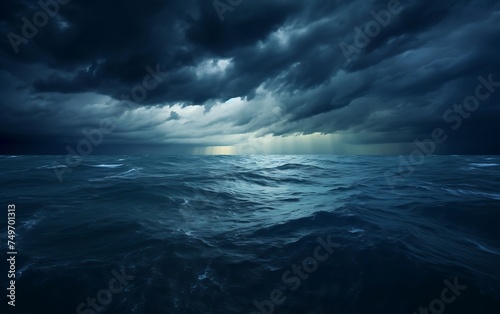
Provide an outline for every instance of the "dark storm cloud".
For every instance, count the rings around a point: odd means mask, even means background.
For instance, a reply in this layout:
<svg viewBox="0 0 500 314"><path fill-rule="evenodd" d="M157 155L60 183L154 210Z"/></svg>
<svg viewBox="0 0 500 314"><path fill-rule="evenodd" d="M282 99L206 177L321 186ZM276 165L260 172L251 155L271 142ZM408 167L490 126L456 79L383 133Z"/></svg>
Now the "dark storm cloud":
<svg viewBox="0 0 500 314"><path fill-rule="evenodd" d="M245 1L226 13L222 22L211 1L135 0L107 1L71 0L59 7L59 11L29 42L18 44L18 54L12 46L8 34L22 35L24 17L30 18L41 9L36 1L4 0L0 6L0 65L2 69L0 73L0 140L5 152L11 147L56 147L79 139L81 129L95 124L104 117L126 120L112 136L114 144L137 142L154 145L155 139L168 140L169 134L157 133L163 123L181 123L184 113L172 111L165 116L148 119L145 112L138 121L128 121L122 97L143 83L147 67L158 67L166 74L158 87L150 90L144 100L127 106L137 108L156 108L178 104L183 107L203 104L209 112L215 104L239 97L247 101L246 107L198 125L192 136L213 136L219 132L226 135L251 133L280 135L341 132L349 143L359 144L412 142L415 138L428 136L432 129L444 125L443 112L473 93L479 76L487 77L490 73L500 82L500 43L500 4L493 0L461 1L400 0L400 9L369 43L347 59L340 44L356 45L356 26L362 29L374 19L373 13L388 9L390 0L357 1L319 0L306 2L285 0ZM454 137L450 136L448 151L498 152L497 144L500 90L485 101ZM189 140L188 134L175 134L172 138Z"/></svg>

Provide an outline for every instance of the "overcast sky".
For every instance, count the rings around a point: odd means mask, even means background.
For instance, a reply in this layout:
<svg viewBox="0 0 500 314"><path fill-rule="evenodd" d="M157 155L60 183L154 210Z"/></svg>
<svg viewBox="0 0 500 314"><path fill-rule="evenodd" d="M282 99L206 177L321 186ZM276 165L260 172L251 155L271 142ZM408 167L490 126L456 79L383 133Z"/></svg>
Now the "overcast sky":
<svg viewBox="0 0 500 314"><path fill-rule="evenodd" d="M36 1L2 0L0 6L0 154L66 154L67 144L75 148L84 138L83 130L95 135L94 153L234 154L269 153L405 154L415 148L413 141L430 138L434 129L441 128L448 138L437 146L437 153L461 154L466 153L489 154L500 153L500 82L500 59L500 2L493 0L460 1L452 0L372 0L230 0L59 0L56 11L52 4L46 14ZM114 126L101 139L96 134L100 124ZM454 108L454 104L461 105L468 96L469 109ZM478 88L481 99L475 104Z"/></svg>

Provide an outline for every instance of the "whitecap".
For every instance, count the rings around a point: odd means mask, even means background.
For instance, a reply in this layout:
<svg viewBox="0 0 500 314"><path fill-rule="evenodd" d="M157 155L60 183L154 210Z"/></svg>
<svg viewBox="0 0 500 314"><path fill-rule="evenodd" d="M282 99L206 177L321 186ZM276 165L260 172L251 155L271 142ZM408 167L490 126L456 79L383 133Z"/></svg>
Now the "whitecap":
<svg viewBox="0 0 500 314"><path fill-rule="evenodd" d="M38 169L51 169L49 170L55 169L68 168L68 166L66 165L60 164L56 164L58 165L46 165L39 167L35 168Z"/></svg>
<svg viewBox="0 0 500 314"><path fill-rule="evenodd" d="M356 234L356 233L360 233L364 232L364 230L359 228L351 228L349 231L349 233Z"/></svg>
<svg viewBox="0 0 500 314"><path fill-rule="evenodd" d="M497 255L500 255L500 252L494 250L486 247L480 244L469 239L467 239L467 241L476 245L480 250Z"/></svg>
<svg viewBox="0 0 500 314"><path fill-rule="evenodd" d="M89 167L104 168L117 168L123 166L123 164L100 164L98 165L88 165Z"/></svg>
<svg viewBox="0 0 500 314"><path fill-rule="evenodd" d="M17 271L17 277L20 278L21 278L21 277L25 271L29 269L31 265L32 266L36 264L34 263L30 263L26 265L21 268Z"/></svg>
<svg viewBox="0 0 500 314"><path fill-rule="evenodd" d="M451 194L456 196L460 196L460 193L457 191L452 189L444 188L444 190Z"/></svg>
<svg viewBox="0 0 500 314"><path fill-rule="evenodd" d="M34 219L28 220L22 223L22 226L27 229L28 229L28 230L32 228L37 224L40 222L41 218L39 219Z"/></svg>
<svg viewBox="0 0 500 314"><path fill-rule="evenodd" d="M210 277L208 275L206 270L204 271L206 272L198 276L198 280L201 281L205 280L206 279L210 279Z"/></svg>
<svg viewBox="0 0 500 314"><path fill-rule="evenodd" d="M481 167L490 167L497 166L500 164L492 163L471 163L470 166Z"/></svg>
<svg viewBox="0 0 500 314"><path fill-rule="evenodd" d="M131 169L126 171L122 173L115 175L98 178L91 178L87 180L90 182L94 182L105 181L111 179L118 179L131 178L135 178L137 175L135 173L143 169L141 168L133 168Z"/></svg>
<svg viewBox="0 0 500 314"><path fill-rule="evenodd" d="M112 178L118 178L129 177L133 175L137 172L143 169L141 168L133 168L117 175L111 176L109 177Z"/></svg>
<svg viewBox="0 0 500 314"><path fill-rule="evenodd" d="M192 236L192 232L191 230L183 229L177 229L175 230L185 235L190 237Z"/></svg>

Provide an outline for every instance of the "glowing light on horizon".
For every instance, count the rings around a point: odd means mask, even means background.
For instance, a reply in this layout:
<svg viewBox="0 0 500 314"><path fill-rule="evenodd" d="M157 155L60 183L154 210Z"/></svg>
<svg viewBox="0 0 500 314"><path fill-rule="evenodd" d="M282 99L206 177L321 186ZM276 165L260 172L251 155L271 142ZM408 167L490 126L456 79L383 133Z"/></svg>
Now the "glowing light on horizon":
<svg viewBox="0 0 500 314"><path fill-rule="evenodd" d="M207 147L203 147L197 148L194 150L194 154L209 155L234 155L235 153L234 146L209 146Z"/></svg>

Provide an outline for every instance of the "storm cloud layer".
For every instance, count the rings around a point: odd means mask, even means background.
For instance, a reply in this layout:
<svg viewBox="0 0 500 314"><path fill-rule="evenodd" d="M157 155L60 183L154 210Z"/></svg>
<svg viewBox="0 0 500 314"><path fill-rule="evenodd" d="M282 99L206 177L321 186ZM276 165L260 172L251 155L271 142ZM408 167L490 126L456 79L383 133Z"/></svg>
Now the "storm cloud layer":
<svg viewBox="0 0 500 314"><path fill-rule="evenodd" d="M216 147L236 147L234 153L275 152L286 153L315 152L351 153L404 153L412 150L414 140L430 138L435 127L447 131L448 138L436 151L440 153L499 154L500 80L500 2L493 0L458 1L396 0L351 1L245 0L240 1L174 0L70 0L50 1L3 0L0 6L0 153L64 154L66 145L74 145L104 120L113 122L113 131L105 134L99 153L204 153L203 147L213 147L212 153L222 153ZM468 96L477 96L477 86L485 80L491 82L483 86L477 106L461 107Z"/></svg>

